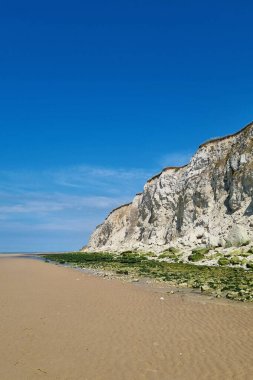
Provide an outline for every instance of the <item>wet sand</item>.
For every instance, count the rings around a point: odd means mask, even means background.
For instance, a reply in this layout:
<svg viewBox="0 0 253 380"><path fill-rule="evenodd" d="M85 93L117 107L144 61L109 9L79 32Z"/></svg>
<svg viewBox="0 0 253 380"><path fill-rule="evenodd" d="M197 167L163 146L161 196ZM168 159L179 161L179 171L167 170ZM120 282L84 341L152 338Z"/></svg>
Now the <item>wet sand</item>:
<svg viewBox="0 0 253 380"><path fill-rule="evenodd" d="M191 297L179 295L162 295L153 289L146 289L134 284L123 283L117 280L107 280L66 268L30 259L0 257L0 380L54 379L65 380L211 380L219 379L224 380L253 380L253 305L249 305L218 300L211 301L204 297Z"/></svg>

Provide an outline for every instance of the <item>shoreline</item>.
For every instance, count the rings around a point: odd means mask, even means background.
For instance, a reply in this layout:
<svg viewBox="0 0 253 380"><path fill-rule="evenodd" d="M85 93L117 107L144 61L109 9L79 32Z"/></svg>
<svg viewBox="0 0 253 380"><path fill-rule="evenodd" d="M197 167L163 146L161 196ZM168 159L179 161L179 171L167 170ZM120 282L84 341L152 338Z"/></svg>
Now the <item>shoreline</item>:
<svg viewBox="0 0 253 380"><path fill-rule="evenodd" d="M214 298L219 298L249 303L253 301L253 274L252 270L246 270L242 268L238 268L210 266L162 261L147 256L143 254L129 253L124 253L117 255L110 253L69 253L67 254L49 254L40 256L47 262L51 262L80 269L86 271L93 271L103 276L109 276L112 278L118 278L127 282L141 282L145 281L162 284L165 288L169 288L171 292L183 292L189 294L199 294Z"/></svg>
<svg viewBox="0 0 253 380"><path fill-rule="evenodd" d="M169 296L188 297L194 300L201 302L216 302L220 304L225 304L243 306L248 306L253 308L253 303L248 302L244 303L240 301L228 299L224 297L218 298L210 294L206 294L200 290L187 287L179 287L175 285L170 285L163 281L149 277L141 277L137 279L133 275L133 277L121 275L118 275L114 272L110 272L106 270L102 270L91 268L83 268L76 266L72 266L68 264L60 264L56 262L50 261L49 264L58 266L76 271L87 275L105 279L109 281L118 281L124 284L128 284L145 290L157 293L161 293L161 295ZM37 257L34 257L35 260L40 260L45 261L45 259Z"/></svg>
<svg viewBox="0 0 253 380"><path fill-rule="evenodd" d="M44 256L51 253L17 253L13 254L2 254L2 258L12 258L36 260L79 272L97 278L101 278L110 281L118 281L124 284L140 288L144 290L161 294L161 296L187 297L198 302L216 302L219 304L224 304L253 307L253 303L249 302L243 302L222 297L218 298L213 295L204 293L199 289L195 289L187 287L181 287L169 284L161 280L149 277L140 277L136 280L136 276L128 276L120 275L115 272L100 268L93 268L74 266L67 263L63 264L53 261L48 261ZM61 252L54 252L53 254L60 255L63 253Z"/></svg>
<svg viewBox="0 0 253 380"><path fill-rule="evenodd" d="M109 280L117 280L124 284L129 284L148 290L158 292L166 296L176 296L189 297L198 300L203 300L205 302L218 302L219 304L223 303L252 306L253 308L253 302L244 302L234 299L230 299L223 296L218 297L213 294L203 291L199 287L199 289L186 286L178 286L174 284L171 284L158 278L139 275L134 275L131 272L129 275L117 274L115 270L109 270L105 268L97 267L98 268L90 267L84 267L76 265L72 265L67 262L63 264L46 258L47 255L65 255L66 252L43 253L37 252L39 253L20 253L6 254L4 253L0 254L0 258L12 258L36 260L74 270L88 275Z"/></svg>

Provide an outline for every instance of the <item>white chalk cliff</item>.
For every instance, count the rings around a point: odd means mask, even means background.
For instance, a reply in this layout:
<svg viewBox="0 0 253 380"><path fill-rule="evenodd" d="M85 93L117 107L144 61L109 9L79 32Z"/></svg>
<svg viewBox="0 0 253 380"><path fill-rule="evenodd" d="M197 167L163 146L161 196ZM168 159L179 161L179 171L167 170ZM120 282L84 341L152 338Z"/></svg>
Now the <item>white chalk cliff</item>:
<svg viewBox="0 0 253 380"><path fill-rule="evenodd" d="M168 167L145 183L143 194L137 194L132 203L120 207L112 211L104 222L96 228L84 250L93 251L117 251L136 250L160 252L171 246L185 248L207 245L214 246L236 245L253 239L253 122L235 134L210 141L201 145L189 164L183 167Z"/></svg>

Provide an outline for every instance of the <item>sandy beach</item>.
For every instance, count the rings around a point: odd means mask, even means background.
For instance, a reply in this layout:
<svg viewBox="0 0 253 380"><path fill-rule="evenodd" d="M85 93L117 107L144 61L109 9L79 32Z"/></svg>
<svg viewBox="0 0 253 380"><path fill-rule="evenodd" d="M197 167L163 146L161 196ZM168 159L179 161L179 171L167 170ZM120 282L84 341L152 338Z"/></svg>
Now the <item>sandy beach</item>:
<svg viewBox="0 0 253 380"><path fill-rule="evenodd" d="M179 295L163 295L164 300L161 299L161 294L154 289L147 289L134 284L123 283L117 280L109 280L79 272L73 269L46 263L36 260L13 257L0 257L0 380L58 379L63 380L203 380L251 380L253 376L253 307L249 304L213 300L203 297L190 297Z"/></svg>

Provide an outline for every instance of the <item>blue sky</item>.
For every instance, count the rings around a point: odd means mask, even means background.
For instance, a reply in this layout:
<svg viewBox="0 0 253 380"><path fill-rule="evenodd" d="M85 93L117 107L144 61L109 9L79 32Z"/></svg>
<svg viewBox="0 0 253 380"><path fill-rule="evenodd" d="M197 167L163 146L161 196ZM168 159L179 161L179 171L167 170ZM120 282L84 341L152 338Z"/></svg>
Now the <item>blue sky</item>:
<svg viewBox="0 0 253 380"><path fill-rule="evenodd" d="M25 1L8 1L1 5L0 20L1 45L0 54L0 251L68 250L78 249L85 244L90 233L112 208L130 200L136 192L141 191L146 179L165 166L185 163L201 142L210 138L231 133L241 128L253 119L253 40L252 23L253 3L249 1L167 1L163 0L145 1L55 1Z"/></svg>

